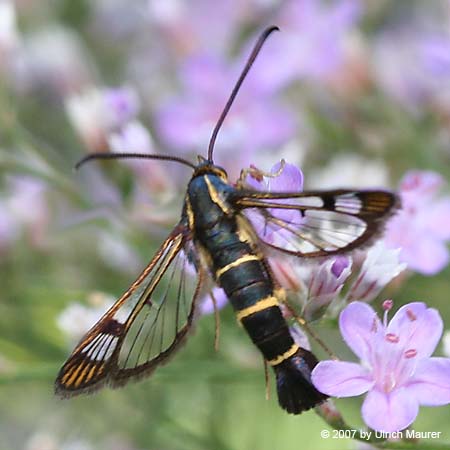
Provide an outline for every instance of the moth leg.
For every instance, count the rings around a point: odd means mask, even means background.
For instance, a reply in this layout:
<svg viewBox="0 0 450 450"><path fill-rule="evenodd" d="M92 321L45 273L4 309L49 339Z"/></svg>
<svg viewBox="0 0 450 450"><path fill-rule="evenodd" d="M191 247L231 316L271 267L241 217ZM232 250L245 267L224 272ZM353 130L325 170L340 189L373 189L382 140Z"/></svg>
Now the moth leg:
<svg viewBox="0 0 450 450"><path fill-rule="evenodd" d="M297 323L321 346L328 355L334 360L338 360L338 358L331 350L314 331L309 326L306 320L299 314L297 312L294 307L291 306L287 299L286 293L285 289L281 287L275 276L273 271L269 263L265 259L263 262L266 268L274 282L274 291L277 293L277 297L281 304L282 310L285 309L290 316L294 318Z"/></svg>
<svg viewBox="0 0 450 450"><path fill-rule="evenodd" d="M263 177L274 178L280 176L284 169L285 165L285 160L281 158L279 170L275 173L271 173L263 171L253 166L241 170L239 178L236 184L238 188L242 188L246 186L245 181L248 175L257 180L262 182Z"/></svg>
<svg viewBox="0 0 450 450"><path fill-rule="evenodd" d="M263 359L264 368L265 386L265 394L266 400L270 400L270 385L269 372L267 360L264 357Z"/></svg>
<svg viewBox="0 0 450 450"><path fill-rule="evenodd" d="M210 294L213 305L214 310L215 328L214 348L216 352L219 350L220 327L220 316L217 304L217 301L214 295L212 290L211 289Z"/></svg>
<svg viewBox="0 0 450 450"><path fill-rule="evenodd" d="M323 341L312 328L310 328L306 320L300 315L299 315L286 299L283 300L283 305L287 310L289 315L293 317L298 324L307 332L309 336L315 340L330 357L331 359L335 360L339 359L332 351Z"/></svg>

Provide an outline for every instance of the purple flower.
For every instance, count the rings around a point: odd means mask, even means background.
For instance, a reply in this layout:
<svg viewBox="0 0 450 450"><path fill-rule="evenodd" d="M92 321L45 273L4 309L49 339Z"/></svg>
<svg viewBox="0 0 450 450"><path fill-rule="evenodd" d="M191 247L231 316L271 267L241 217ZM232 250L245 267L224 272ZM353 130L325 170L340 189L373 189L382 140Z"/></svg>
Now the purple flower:
<svg viewBox="0 0 450 450"><path fill-rule="evenodd" d="M115 129L123 126L136 117L139 111L139 99L136 92L131 88L127 86L116 88L107 88L103 90L103 100L105 109L106 119L109 128Z"/></svg>
<svg viewBox="0 0 450 450"><path fill-rule="evenodd" d="M336 279L340 278L345 270L349 268L350 265L351 267L351 261L348 257L344 256L337 256L334 260L331 266L331 272L335 277Z"/></svg>
<svg viewBox="0 0 450 450"><path fill-rule="evenodd" d="M292 164L279 162L272 166L270 173L275 175L272 177L258 177L258 169L255 168L255 175L248 175L245 181L248 186L254 189L269 192L300 192L303 188L303 174L299 168ZM283 229L275 226L267 227L264 218L259 214L250 210L246 213L256 231L267 242L275 243L278 239L282 239ZM269 210L272 215L285 221L293 223L300 222L303 220L299 212L294 210L287 210L270 208ZM279 200L278 203L288 203L290 200Z"/></svg>
<svg viewBox="0 0 450 450"><path fill-rule="evenodd" d="M192 58L184 65L180 71L182 78L183 90L180 95L169 100L159 108L156 119L157 129L167 144L180 151L204 154L214 127L229 95L233 84L241 68L241 64L231 70L228 61L206 55ZM230 111L217 139L215 150L215 162L226 165L230 178L237 177L242 166L248 166L257 150L276 149L294 134L295 129L292 113L269 96L263 94L252 80L254 80L250 74Z"/></svg>
<svg viewBox="0 0 450 450"><path fill-rule="evenodd" d="M353 302L342 311L339 321L341 333L346 343L361 360L360 364L352 362L327 360L319 363L312 372L312 382L323 393L338 397L349 397L368 393L362 405L362 416L368 426L378 431L391 432L401 430L412 424L418 414L419 406L437 406L450 403L450 358L430 357L441 338L443 327L442 320L437 310L427 307L425 303L415 302L402 306L388 324L387 320L388 304L386 305L384 319L382 323L371 306L361 302Z"/></svg>
<svg viewBox="0 0 450 450"><path fill-rule="evenodd" d="M306 304L302 312L305 319L309 321L320 318L324 311L339 294L342 289L345 282L351 273L351 265L352 261L349 257L341 256L334 258L330 258L321 264L310 268L309 278L306 282L307 290L307 297Z"/></svg>
<svg viewBox="0 0 450 450"><path fill-rule="evenodd" d="M344 256L329 258L319 263L310 263L306 265L292 264L292 260L288 259L271 257L269 261L275 277L282 287L296 295L302 306L302 315L307 321L316 320L322 316L329 306L338 296L351 273L352 258Z"/></svg>
<svg viewBox="0 0 450 450"><path fill-rule="evenodd" d="M270 170L270 174L278 174L277 176L271 177L261 177L253 176L250 174L247 176L246 183L255 190L261 190L271 192L299 192L303 190L304 177L302 171L296 166L294 164L278 162L279 163L274 164ZM255 169L255 174L257 174L257 169Z"/></svg>
<svg viewBox="0 0 450 450"><path fill-rule="evenodd" d="M399 191L402 201L402 210L388 222L385 237L385 241L388 247L401 247L400 259L408 264L408 268L426 275L432 275L443 269L449 263L449 253L445 243L450 239L450 196L437 198L438 192L444 183L443 179L439 174L428 171L412 171L407 173L401 182Z"/></svg>

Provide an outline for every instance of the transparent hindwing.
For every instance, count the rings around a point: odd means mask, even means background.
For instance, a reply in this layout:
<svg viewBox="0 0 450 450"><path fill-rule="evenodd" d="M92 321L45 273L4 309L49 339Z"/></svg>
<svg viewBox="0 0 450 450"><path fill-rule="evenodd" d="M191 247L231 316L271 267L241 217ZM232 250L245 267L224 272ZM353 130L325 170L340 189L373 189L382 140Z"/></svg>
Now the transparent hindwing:
<svg viewBox="0 0 450 450"><path fill-rule="evenodd" d="M232 200L237 208L243 209L245 215L253 226L262 242L283 252L304 257L315 257L328 256L348 251L363 245L379 234L386 220L398 208L398 200L396 195L390 192L380 190L366 191L342 190L290 193L276 193L245 190L237 190Z"/></svg>

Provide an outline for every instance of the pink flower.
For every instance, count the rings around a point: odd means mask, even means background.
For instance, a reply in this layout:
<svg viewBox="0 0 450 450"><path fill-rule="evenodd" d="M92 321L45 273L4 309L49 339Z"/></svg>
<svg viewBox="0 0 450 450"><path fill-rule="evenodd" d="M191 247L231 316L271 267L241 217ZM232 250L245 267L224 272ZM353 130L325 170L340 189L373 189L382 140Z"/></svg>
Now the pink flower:
<svg viewBox="0 0 450 450"><path fill-rule="evenodd" d="M339 294L343 287L345 282L351 273L351 258L344 256L338 256L334 258L329 258L320 265L311 267L307 284L307 292L308 292L306 304L302 312L303 315L306 320L312 320L320 318L324 311Z"/></svg>
<svg viewBox="0 0 450 450"><path fill-rule="evenodd" d="M443 178L434 171L409 171L403 179L400 185L400 194L402 201L402 210L388 222L385 237L385 241L388 246L394 248L401 247L400 260L407 263L410 269L426 275L432 275L443 269L449 263L449 253L445 243L450 239L450 196L437 198L437 194L444 183Z"/></svg>
<svg viewBox="0 0 450 450"><path fill-rule="evenodd" d="M378 431L391 432L401 430L412 424L418 414L419 406L437 406L450 403L450 358L430 357L442 336L443 326L442 320L437 310L427 307L425 303L415 302L402 306L388 324L387 313L392 305L389 301L384 303L385 313L383 323L370 306L361 302L353 302L342 311L339 321L341 333L346 343L361 360L360 364L352 362L327 360L319 363L312 372L312 383L323 393L338 397L347 397L360 395L367 392L362 408L362 416L368 426Z"/></svg>

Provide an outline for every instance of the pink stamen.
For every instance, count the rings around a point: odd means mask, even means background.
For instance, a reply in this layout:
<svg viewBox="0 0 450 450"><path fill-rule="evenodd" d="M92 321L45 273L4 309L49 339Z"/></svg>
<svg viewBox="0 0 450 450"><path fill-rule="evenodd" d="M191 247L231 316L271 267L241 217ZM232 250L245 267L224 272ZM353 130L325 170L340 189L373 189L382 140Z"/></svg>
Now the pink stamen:
<svg viewBox="0 0 450 450"><path fill-rule="evenodd" d="M417 356L417 350L415 349L407 349L404 354L405 358L409 359L414 357Z"/></svg>
<svg viewBox="0 0 450 450"><path fill-rule="evenodd" d="M417 316L415 315L411 309L407 309L406 312L407 317L412 321L413 321L417 320Z"/></svg>
<svg viewBox="0 0 450 450"><path fill-rule="evenodd" d="M399 336L393 333L387 333L385 336L386 341L393 343L398 343L400 339Z"/></svg>
<svg viewBox="0 0 450 450"><path fill-rule="evenodd" d="M392 307L393 305L393 300L387 299L389 300L385 300L382 304L383 310L384 308L383 323L383 324L386 329L388 322L388 313Z"/></svg>
<svg viewBox="0 0 450 450"><path fill-rule="evenodd" d="M420 177L416 174L409 177L409 179L402 182L401 185L401 189L406 191L415 189L416 188L419 186L420 186Z"/></svg>
<svg viewBox="0 0 450 450"><path fill-rule="evenodd" d="M388 311L392 309L394 303L392 299L386 299L382 304L383 309L386 311Z"/></svg>

